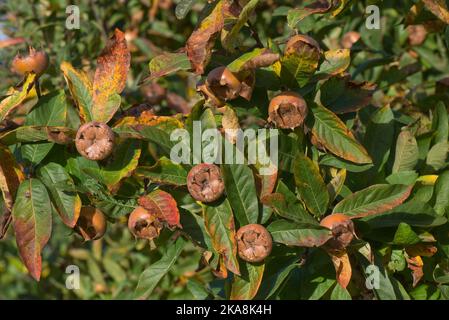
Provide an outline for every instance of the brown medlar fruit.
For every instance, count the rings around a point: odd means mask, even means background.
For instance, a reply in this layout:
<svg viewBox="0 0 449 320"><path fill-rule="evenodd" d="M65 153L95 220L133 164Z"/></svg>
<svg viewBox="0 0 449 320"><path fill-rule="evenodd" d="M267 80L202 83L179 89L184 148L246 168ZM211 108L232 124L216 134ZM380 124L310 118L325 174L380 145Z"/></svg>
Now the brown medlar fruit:
<svg viewBox="0 0 449 320"><path fill-rule="evenodd" d="M269 116L268 121L275 123L277 127L285 129L292 129L302 125L303 124L308 112L307 104L306 103L302 96L294 92L286 91L278 95L271 100L269 106Z"/></svg>
<svg viewBox="0 0 449 320"><path fill-rule="evenodd" d="M85 241L96 240L100 238L105 234L107 225L106 219L103 213L99 210L93 207L89 206L85 206L81 208L80 215L77 222L75 226L75 231L83 237Z"/></svg>
<svg viewBox="0 0 449 320"><path fill-rule="evenodd" d="M97 161L102 160L109 156L112 153L114 144L114 134L110 127L103 123L93 121L85 124L80 127L77 132L75 141L76 147L79 153L84 157L88 159Z"/></svg>
<svg viewBox="0 0 449 320"><path fill-rule="evenodd" d="M39 77L48 67L49 63L49 58L46 52L42 50L36 50L32 47L29 47L29 51L28 55L23 56L19 54L15 56L12 62L12 71L20 75L24 75L28 73L33 72Z"/></svg>
<svg viewBox="0 0 449 320"><path fill-rule="evenodd" d="M331 230L333 236L326 244L329 249L336 251L340 251L345 249L351 242L355 234L354 229L354 225L350 217L340 213L336 213L327 216L321 220L320 225Z"/></svg>
<svg viewBox="0 0 449 320"><path fill-rule="evenodd" d="M361 37L359 32L354 31L350 31L346 33L345 33L341 40L341 44L343 48L350 49L356 42L360 40Z"/></svg>
<svg viewBox="0 0 449 320"><path fill-rule="evenodd" d="M241 81L227 68L223 66L216 68L209 72L206 81L206 85L211 92L220 100L225 101L234 99L238 97L241 89Z"/></svg>
<svg viewBox="0 0 449 320"><path fill-rule="evenodd" d="M156 215L152 214L142 206L138 206L130 215L128 221L128 227L130 231L135 237L143 239L148 239L150 240L158 237L163 227L163 223L158 219Z"/></svg>
<svg viewBox="0 0 449 320"><path fill-rule="evenodd" d="M241 259L250 262L259 262L265 259L271 253L272 247L272 238L270 234L266 229L266 228L259 224L249 224L242 227L237 231L236 236L237 243L238 247L238 253Z"/></svg>
<svg viewBox="0 0 449 320"><path fill-rule="evenodd" d="M224 183L221 176L221 172L219 167L213 164L202 163L195 166L191 169L187 177L187 186L190 193L194 199L205 203L212 202L220 198L224 191Z"/></svg>

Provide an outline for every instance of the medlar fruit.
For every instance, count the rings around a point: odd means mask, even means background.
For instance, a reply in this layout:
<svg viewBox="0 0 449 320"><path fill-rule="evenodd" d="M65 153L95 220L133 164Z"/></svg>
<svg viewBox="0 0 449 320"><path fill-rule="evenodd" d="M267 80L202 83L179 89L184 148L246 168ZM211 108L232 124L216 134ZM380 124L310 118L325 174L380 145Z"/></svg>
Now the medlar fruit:
<svg viewBox="0 0 449 320"><path fill-rule="evenodd" d="M294 92L287 91L281 93L275 97L270 101L269 108L269 116L268 121L274 123L278 127L284 129L293 129L303 124L308 112L307 104L306 103L302 96Z"/></svg>
<svg viewBox="0 0 449 320"><path fill-rule="evenodd" d="M163 223L158 219L156 215L152 214L142 206L138 206L130 215L128 221L128 227L130 231L135 237L143 239L148 239L150 240L158 237L163 227Z"/></svg>
<svg viewBox="0 0 449 320"><path fill-rule="evenodd" d="M79 218L75 226L75 231L83 237L85 241L96 240L100 238L105 234L107 225L106 219L104 214L99 210L93 207L89 206L85 206L81 208L81 209Z"/></svg>
<svg viewBox="0 0 449 320"><path fill-rule="evenodd" d="M321 220L320 225L331 230L333 236L326 244L328 248L335 251L339 251L343 250L350 244L353 239L354 235L354 225L350 217L340 213L336 213L327 216Z"/></svg>
<svg viewBox="0 0 449 320"><path fill-rule="evenodd" d="M77 132L75 141L76 147L79 153L84 157L88 159L97 161L102 160L106 158L112 153L114 144L114 134L110 127L103 123L93 121L85 124L80 127Z"/></svg>
<svg viewBox="0 0 449 320"><path fill-rule="evenodd" d="M249 224L242 227L237 231L236 236L237 243L238 247L238 253L241 259L250 262L259 262L265 259L271 253L272 247L272 238L270 234L266 229L266 228L259 224Z"/></svg>
<svg viewBox="0 0 449 320"><path fill-rule="evenodd" d="M220 100L225 101L234 99L238 97L241 89L241 82L230 70L223 66L216 68L209 72L206 81L206 85L213 94Z"/></svg>
<svg viewBox="0 0 449 320"><path fill-rule="evenodd" d="M20 75L24 75L28 73L33 72L39 77L48 67L49 63L49 58L46 52L42 50L36 50L32 47L29 47L29 51L28 55L23 56L19 54L15 56L12 62L12 71Z"/></svg>
<svg viewBox="0 0 449 320"><path fill-rule="evenodd" d="M224 192L224 183L221 176L221 172L219 167L213 164L202 163L195 166L191 169L187 177L187 185L189 192L195 200L207 203L212 202L216 200L221 197Z"/></svg>

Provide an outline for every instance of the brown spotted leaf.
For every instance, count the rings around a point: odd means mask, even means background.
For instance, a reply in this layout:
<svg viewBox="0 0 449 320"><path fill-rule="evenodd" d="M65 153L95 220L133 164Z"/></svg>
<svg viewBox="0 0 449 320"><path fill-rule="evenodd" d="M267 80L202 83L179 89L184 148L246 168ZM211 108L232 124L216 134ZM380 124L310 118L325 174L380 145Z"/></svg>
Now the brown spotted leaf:
<svg viewBox="0 0 449 320"><path fill-rule="evenodd" d="M156 190L148 194L139 198L138 203L142 206L151 212L155 213L166 222L171 227L181 227L179 210L176 202L174 198L168 193L164 191L160 190Z"/></svg>
<svg viewBox="0 0 449 320"><path fill-rule="evenodd" d="M36 280L40 280L42 262L41 253L44 247L50 238L52 226L52 211L50 199L45 186L37 179L30 179L21 183L17 192L16 201L12 210L13 222L16 238L17 245L21 256L24 263L30 273Z"/></svg>
<svg viewBox="0 0 449 320"><path fill-rule="evenodd" d="M118 109L120 104L117 97L121 93L125 87L131 59L124 33L116 29L113 37L108 42L105 48L97 59L97 66L93 83L93 101L92 114L93 120L106 123L110 120Z"/></svg>
<svg viewBox="0 0 449 320"><path fill-rule="evenodd" d="M302 8L296 8L292 9L288 12L287 19L288 24L291 28L295 28L298 23L305 18L310 15L315 14L323 14L331 10L333 6L332 1L324 0L318 0Z"/></svg>

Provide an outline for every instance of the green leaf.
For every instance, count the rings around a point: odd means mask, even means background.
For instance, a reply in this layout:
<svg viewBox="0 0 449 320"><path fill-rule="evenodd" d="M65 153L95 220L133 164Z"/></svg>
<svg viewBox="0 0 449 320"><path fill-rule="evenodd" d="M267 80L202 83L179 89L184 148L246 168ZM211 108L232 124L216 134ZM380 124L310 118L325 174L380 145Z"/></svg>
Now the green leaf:
<svg viewBox="0 0 449 320"><path fill-rule="evenodd" d="M16 201L13 208L12 214L17 246L23 261L29 272L36 280L40 279L42 264L41 252L50 238L52 226L52 210L49 196L45 187L38 179L30 179L21 183L17 192Z"/></svg>
<svg viewBox="0 0 449 320"><path fill-rule="evenodd" d="M434 208L437 213L442 216L447 215L445 216L449 217L449 196L448 198L449 192L449 171L446 171L440 174L435 184L435 193L434 191L435 201Z"/></svg>
<svg viewBox="0 0 449 320"><path fill-rule="evenodd" d="M360 220L367 223L371 229L394 227L398 226L402 222L414 227L433 227L441 225L447 222L446 218L437 215L433 208L428 204L423 202L412 200L401 205L389 211L376 215L368 216Z"/></svg>
<svg viewBox="0 0 449 320"><path fill-rule="evenodd" d="M313 103L311 109L313 114L310 118L309 128L311 128L312 134L319 144L323 146L334 154L346 160L359 164L373 163L371 159L364 147L360 143L356 141L352 133L336 115L324 107L314 104Z"/></svg>
<svg viewBox="0 0 449 320"><path fill-rule="evenodd" d="M125 140L117 146L113 153L112 160L107 166L100 169L94 168L85 168L84 172L109 187L112 187L118 183L124 178L130 175L133 170L137 167L139 158L141 153L141 145L140 141L134 140L131 141Z"/></svg>
<svg viewBox="0 0 449 320"><path fill-rule="evenodd" d="M173 266L186 244L186 241L180 236L175 243L167 245L167 248L163 255L161 259L149 266L140 276L137 287L134 294L134 299L147 299L151 294L160 281L170 270Z"/></svg>
<svg viewBox="0 0 449 320"><path fill-rule="evenodd" d="M247 165L225 164L221 166L227 196L230 204L233 210L237 220L241 226L253 223L258 223L259 219L259 210L254 177L252 170Z"/></svg>
<svg viewBox="0 0 449 320"><path fill-rule="evenodd" d="M321 216L326 212L329 202L329 195L325 184L320 174L318 166L310 159L302 154L298 154L294 164L294 172L295 182L299 193L306 206L311 213L317 216Z"/></svg>
<svg viewBox="0 0 449 320"><path fill-rule="evenodd" d="M427 165L432 168L432 169L437 171L446 167L447 166L447 162L446 162L449 149L449 143L446 141L442 142L440 142L434 145L429 151L427 155L426 162Z"/></svg>
<svg viewBox="0 0 449 320"><path fill-rule="evenodd" d="M178 186L182 186L187 184L187 176L188 172L184 167L179 164L174 163L166 157L161 157L156 164L150 167L144 166L138 167L135 172L138 177L147 178L154 183L158 183Z"/></svg>
<svg viewBox="0 0 449 320"><path fill-rule="evenodd" d="M230 300L249 300L253 299L256 295L260 286L262 279L264 274L265 264L261 263L257 264L253 264L244 262L240 266L241 276L236 275L233 279L232 284L230 296Z"/></svg>
<svg viewBox="0 0 449 320"><path fill-rule="evenodd" d="M221 203L212 205L204 205L203 214L206 228L212 240L212 244L215 250L222 255L226 268L235 274L239 275L240 273L237 257L237 246L235 236L235 225L231 207L227 199L224 199Z"/></svg>
<svg viewBox="0 0 449 320"><path fill-rule="evenodd" d="M191 68L190 62L188 58L186 53L173 53L165 52L157 56L152 59L149 64L150 78L147 80L151 80L171 74L181 70L190 70Z"/></svg>
<svg viewBox="0 0 449 320"><path fill-rule="evenodd" d="M393 143L394 129L394 115L390 107L387 105L377 110L371 117L370 121L367 126L366 133L364 137L364 145L371 156L373 160L374 167L370 171L371 175L373 176L383 171L390 155L390 150Z"/></svg>
<svg viewBox="0 0 449 320"><path fill-rule="evenodd" d="M67 135L69 137L74 137L76 133L73 129L65 127L38 126L22 126L13 130L0 134L0 143L7 145L11 145L23 142L25 143L30 142L53 141L53 137L52 137L55 133L59 134L60 133Z"/></svg>
<svg viewBox="0 0 449 320"><path fill-rule="evenodd" d="M39 169L38 174L39 178L45 185L49 191L53 202L62 220L68 227L73 228L78 220L81 208L81 200L78 194L74 190L74 183L70 176L61 165L54 163L49 163Z"/></svg>
<svg viewBox="0 0 449 320"><path fill-rule="evenodd" d="M414 169L418 161L419 153L417 142L413 134L410 130L402 130L397 139L396 146L395 159L392 171L393 173L401 171L409 171Z"/></svg>
<svg viewBox="0 0 449 320"><path fill-rule="evenodd" d="M401 222L398 227L395 233L393 240L393 244L406 246L407 245L412 245L420 242L421 241L419 237L407 223L405 223Z"/></svg>
<svg viewBox="0 0 449 320"><path fill-rule="evenodd" d="M232 26L228 32L224 29L226 32L222 33L222 44L225 49L231 52L235 52L236 47L240 44L238 34L239 36L239 32L245 24L254 11L260 0L250 0L245 4L235 22L232 20Z"/></svg>
<svg viewBox="0 0 449 320"><path fill-rule="evenodd" d="M37 164L41 162L49 153L53 147L55 145L52 143L38 143L34 144L28 144L21 146L21 154L23 158L28 160L29 161L34 164Z"/></svg>
<svg viewBox="0 0 449 320"><path fill-rule="evenodd" d="M181 0L177 5L175 9L175 14L178 20L179 19L184 19L189 12L196 1L194 0Z"/></svg>
<svg viewBox="0 0 449 320"><path fill-rule="evenodd" d="M448 113L446 109L446 107L442 101L438 102L435 108L435 113L432 124L432 129L435 130L434 142L437 143L443 142L447 142L448 141L449 133L449 124Z"/></svg>
<svg viewBox="0 0 449 320"><path fill-rule="evenodd" d="M270 54L270 58L275 58L275 55L271 53L271 51L265 48L255 48L255 49L240 56L229 64L227 67L230 71L234 73L238 73L242 71L250 69L255 69L261 62L265 62L263 64L264 67L275 62L271 59L268 61L260 61L264 59L264 56Z"/></svg>
<svg viewBox="0 0 449 320"><path fill-rule="evenodd" d="M303 223L318 224L318 223L305 209L303 205L292 191L290 191L286 184L282 181L279 181L277 188L275 193L266 196L261 200L265 205L269 206L280 216L299 223Z"/></svg>
<svg viewBox="0 0 449 320"><path fill-rule="evenodd" d="M352 298L350 294L347 290L347 289L344 288L339 284L337 282L333 290L332 291L330 299L333 300L352 300Z"/></svg>
<svg viewBox="0 0 449 320"><path fill-rule="evenodd" d="M378 214L390 210L404 202L409 196L413 186L398 185L378 184L379 185L374 185L352 194L345 198L334 207L333 212L336 213L343 213L349 216L363 217Z"/></svg>
<svg viewBox="0 0 449 320"><path fill-rule="evenodd" d="M288 246L315 247L319 247L329 240L332 236L329 229L324 228L318 225L289 222L285 220L276 220L269 225L267 229L271 234L273 238L273 241L284 244Z"/></svg>
<svg viewBox="0 0 449 320"><path fill-rule="evenodd" d="M320 88L320 101L323 106L338 114L343 113L354 112L368 105L376 88L374 84L366 82L357 83L350 81L349 77L332 77L323 84Z"/></svg>

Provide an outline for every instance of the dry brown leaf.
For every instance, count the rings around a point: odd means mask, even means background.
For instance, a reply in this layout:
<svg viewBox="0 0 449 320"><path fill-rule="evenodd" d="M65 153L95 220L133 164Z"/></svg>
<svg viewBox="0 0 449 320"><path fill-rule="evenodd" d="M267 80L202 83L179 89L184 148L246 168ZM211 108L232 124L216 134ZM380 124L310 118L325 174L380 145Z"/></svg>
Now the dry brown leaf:
<svg viewBox="0 0 449 320"><path fill-rule="evenodd" d="M349 258L347 252L343 252L341 253L335 254L329 253L329 256L330 255L336 271L336 277L337 281L343 288L347 287L351 279L352 275L352 269Z"/></svg>
<svg viewBox="0 0 449 320"><path fill-rule="evenodd" d="M446 4L445 0L423 0L423 2L427 9L433 13L434 15L447 24L449 24L449 11Z"/></svg>

